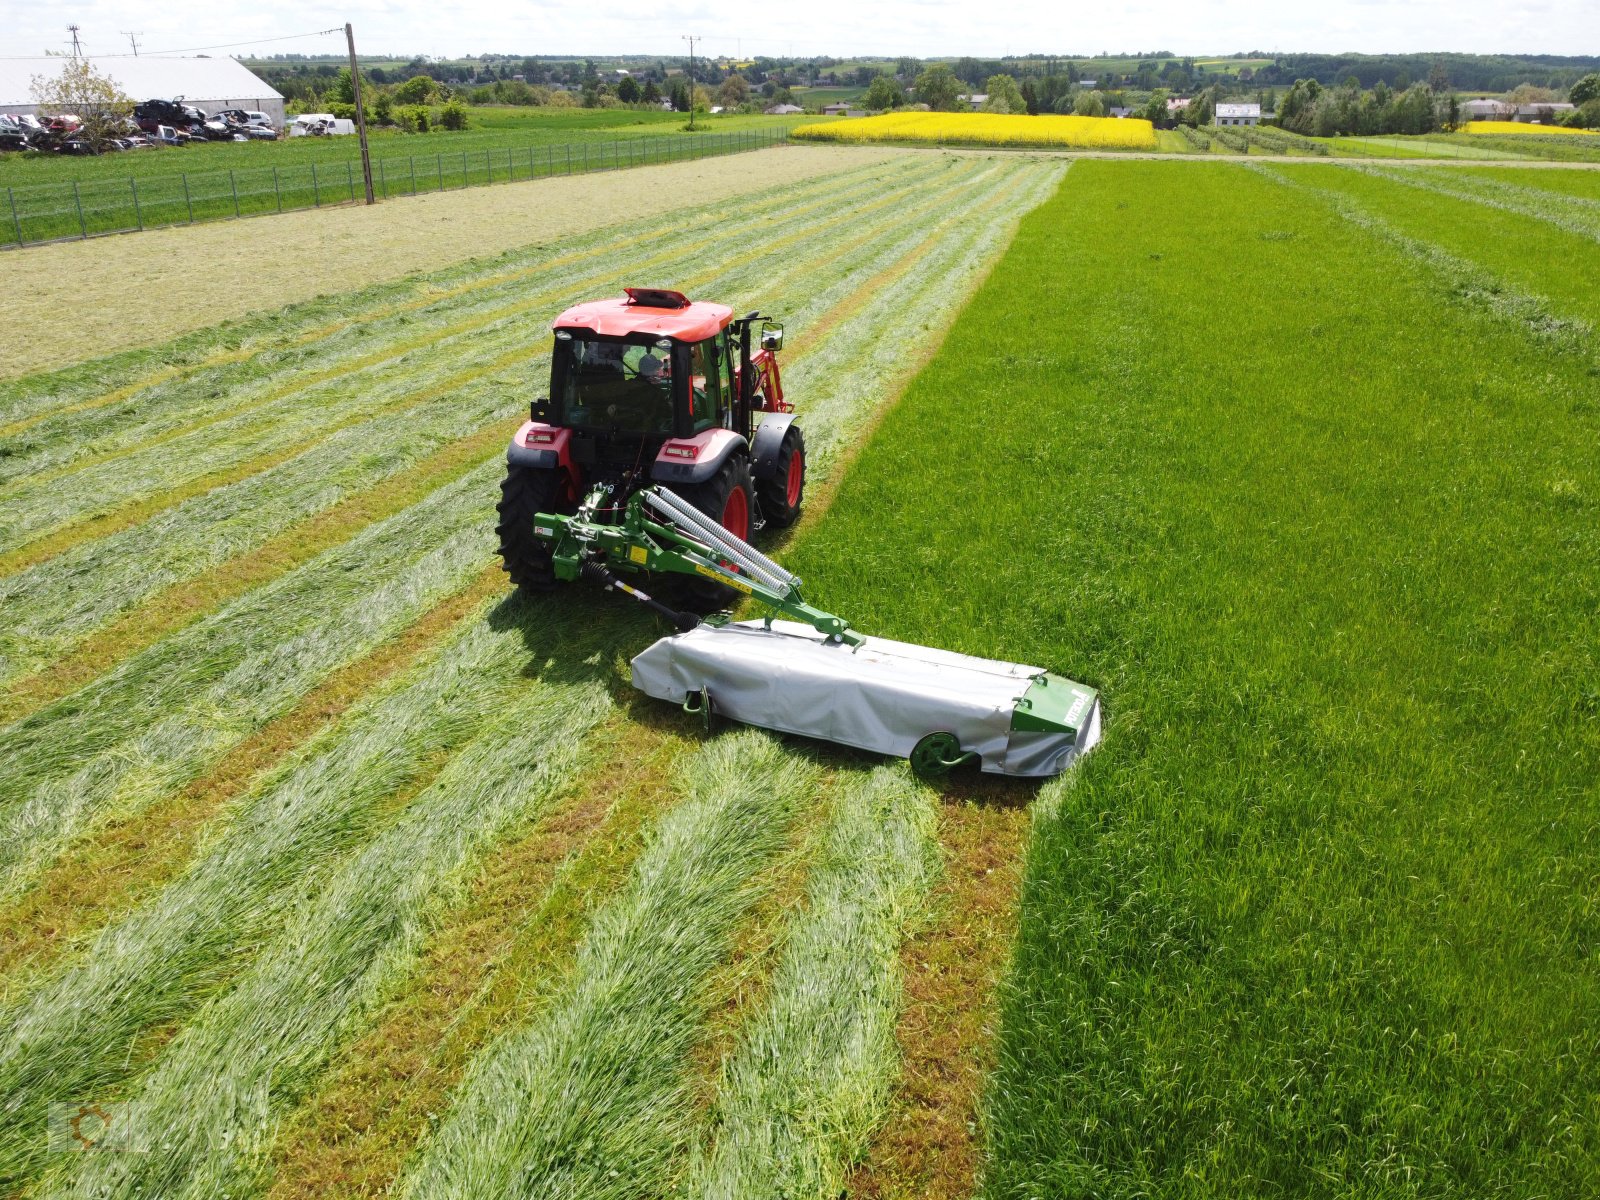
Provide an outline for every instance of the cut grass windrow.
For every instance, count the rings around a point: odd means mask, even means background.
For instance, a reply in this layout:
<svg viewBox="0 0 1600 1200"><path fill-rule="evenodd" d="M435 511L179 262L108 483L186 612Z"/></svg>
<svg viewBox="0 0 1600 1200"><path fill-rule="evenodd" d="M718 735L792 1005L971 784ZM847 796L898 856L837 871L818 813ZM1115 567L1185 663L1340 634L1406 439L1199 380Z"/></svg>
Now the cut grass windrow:
<svg viewBox="0 0 1600 1200"><path fill-rule="evenodd" d="M733 929L756 899L758 871L785 845L787 827L813 792L818 776L763 734L743 730L723 736L684 762L685 801L666 815L623 892L597 913L565 989L534 1024L506 1035L483 1054L460 1089L455 1104L404 1183L404 1194L416 1197L502 1197L513 1194L596 1199L662 1193L693 1131L693 1107L688 1094L687 1061L704 1018L697 987L724 957Z"/></svg>
<svg viewBox="0 0 1600 1200"><path fill-rule="evenodd" d="M457 395L430 405L407 420L348 430L308 453L229 486L210 490L115 534L83 541L55 556L0 581L0 603L13 617L0 632L0 684L33 672L0 695L0 721L8 721L66 693L199 614L315 556L362 527L422 498L494 452L509 436L499 418L505 403ZM75 653L64 671L60 657Z"/></svg>
<svg viewBox="0 0 1600 1200"><path fill-rule="evenodd" d="M898 948L909 927L920 919L926 894L939 869L931 793L911 782L903 766L885 766L836 787L829 821L806 887L806 908L791 919L784 933L781 954L760 1008L743 1028L737 1047L722 1066L708 1149L692 1161L681 1195L736 1200L758 1195L831 1200L842 1194L849 1164L859 1157L885 1110L899 1061L894 1032L901 995Z"/></svg>
<svg viewBox="0 0 1600 1200"><path fill-rule="evenodd" d="M264 1161L279 1121L310 1088L335 1048L359 1031L407 975L438 916L457 904L486 850L517 826L535 820L550 808L578 768L582 739L612 707L595 668L563 653L558 664L546 664L546 676L477 727L477 735L408 806L392 825L330 872L325 886L303 902L227 991L214 998L186 1025L120 1106L130 1128L159 1131L160 1143L143 1154L66 1156L36 1194L98 1198L163 1196L167 1200L212 1200L259 1186Z"/></svg>
<svg viewBox="0 0 1600 1200"><path fill-rule="evenodd" d="M1591 239L1548 222L1429 189L1406 186L1404 181L1358 171L1334 170L1316 180L1321 187L1344 194L1351 201L1413 239L1434 245L1458 258L1475 264L1502 288L1543 297L1548 307L1568 317L1600 325L1600 257ZM1463 177L1462 184L1475 183L1475 175ZM1563 264L1559 271L1548 269L1551 262Z"/></svg>
<svg viewBox="0 0 1600 1200"><path fill-rule="evenodd" d="M615 719L585 745L589 763L560 808L521 837L512 839L487 860L462 909L440 925L412 978L372 1029L342 1050L314 1093L289 1120L275 1146L269 1200L337 1200L386 1194L418 1140L449 1107L449 1096L473 1054L507 1026L529 1021L542 1011L569 975L571 961L591 914L623 884L657 818L678 797L670 781L686 743L635 719Z"/></svg>
<svg viewBox="0 0 1600 1200"><path fill-rule="evenodd" d="M322 677L398 632L443 597L463 587L486 563L493 510L489 499L501 464L491 461L416 504L143 652L89 685L3 730L10 751L0 771L0 895L11 895L73 836L95 823L137 812L199 773L233 744L287 710Z"/></svg>
<svg viewBox="0 0 1600 1200"><path fill-rule="evenodd" d="M117 411L97 407L91 420L76 410L41 416L26 437L13 439L10 455L0 462L0 482L126 456L221 420L235 420L270 407L271 420L317 386L388 366L420 349L435 353L439 345L529 312L534 313L599 286L620 271L648 272L677 254L692 262L711 239L731 239L778 224L797 225L822 210L849 209L864 201L904 191L929 174L928 164L921 168L833 187L813 186L800 193L782 192L737 202L726 211L690 222L654 222L641 231L604 230L580 238L572 249L555 257L532 257L517 271L490 270L499 262L478 263L479 280L442 285L460 274L458 269L412 281L408 294L420 288L424 295L371 312L354 328L351 319L297 338L288 350L264 352L252 361L233 365L223 379L210 374L119 399Z"/></svg>
<svg viewBox="0 0 1600 1200"><path fill-rule="evenodd" d="M51 1094L98 1095L115 1086L144 1030L179 1022L201 994L241 967L253 947L279 928L297 906L321 892L343 853L378 834L459 753L529 700L520 649L541 623L516 621L516 608L505 602L494 622L484 621L483 605L431 659L354 710L334 728L264 778L236 805L238 810L185 873L120 922L106 929L79 959L24 997L0 1020L0 1096L10 1119L0 1136L0 1178L15 1179L35 1158L40 1110ZM584 642L575 640L562 650L568 671L584 657ZM540 693L559 708L565 695L560 684ZM81 1021L84 1010L97 1013L95 1021Z"/></svg>
<svg viewBox="0 0 1600 1200"><path fill-rule="evenodd" d="M418 404L483 387L485 370L515 371L509 391L529 395L541 386L532 374L545 355L549 309L584 295L563 282L559 295L524 296L494 319L465 322L465 329L486 340L455 345L451 334L445 351L428 354L420 366L407 355L386 363L387 376L357 388L356 380L335 375L323 390L296 392L291 403L278 404L268 418L205 426L121 460L115 473L76 468L66 479L29 479L26 488L0 498L0 516L7 517L10 540L0 546L0 574L45 559L87 536L102 536L202 491L248 476L310 449L344 427L403 423ZM892 197L833 214L825 221L804 223L787 238L767 237L754 253L740 256L733 266L699 274L719 277L730 288L741 275L753 282L764 278L758 260L767 257L801 271L807 266L806 250L791 243L808 240L827 241L829 229L850 222L855 214L890 207ZM656 267L681 272L706 258L704 247L655 256ZM499 355L485 364L484 356L499 350ZM630 277L623 271L612 282Z"/></svg>
<svg viewBox="0 0 1600 1200"><path fill-rule="evenodd" d="M135 350L6 383L0 389L0 437L11 437L41 422L104 408L136 397L140 403L166 403L166 394L140 395L206 373L195 383L219 389L259 373L255 368L294 365L302 348L315 343L324 355L336 335L371 326L440 304L451 304L467 294L522 284L548 270L567 270L595 252L615 252L673 230L702 231L725 227L731 212L787 200L791 207L774 210L780 217L835 190L847 193L867 178L890 178L912 164L907 160L893 165L879 162L713 204L697 206L664 222L656 216L561 240L566 251L552 259L541 244L329 297L198 330L168 345ZM355 340L346 347L353 355L365 345Z"/></svg>
<svg viewBox="0 0 1600 1200"><path fill-rule="evenodd" d="M187 865L210 821L260 776L327 729L364 696L379 691L388 680L430 655L458 623L485 601L504 594L504 574L495 566L484 569L470 587L445 599L396 638L334 673L287 713L236 745L213 767L169 799L152 806L132 820L111 823L101 834L53 864L37 883L0 912L0 998L12 999L33 978L80 945L84 938L119 913L168 884Z"/></svg>

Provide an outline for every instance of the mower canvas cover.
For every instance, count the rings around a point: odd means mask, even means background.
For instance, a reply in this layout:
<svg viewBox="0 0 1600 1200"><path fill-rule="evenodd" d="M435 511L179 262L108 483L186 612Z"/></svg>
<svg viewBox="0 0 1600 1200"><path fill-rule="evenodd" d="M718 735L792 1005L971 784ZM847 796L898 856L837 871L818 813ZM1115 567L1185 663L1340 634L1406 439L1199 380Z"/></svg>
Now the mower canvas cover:
<svg viewBox="0 0 1600 1200"><path fill-rule="evenodd" d="M1034 667L985 659L874 637L853 648L794 621L707 624L659 640L632 660L632 684L652 697L682 704L690 694L705 691L715 712L755 726L833 741L859 749L904 757L930 732L954 733L962 750L978 754L983 772L1039 778L1059 774L1100 739L1100 710L1096 692ZM1014 728L1019 702L1039 686L1064 695L1069 729Z"/></svg>

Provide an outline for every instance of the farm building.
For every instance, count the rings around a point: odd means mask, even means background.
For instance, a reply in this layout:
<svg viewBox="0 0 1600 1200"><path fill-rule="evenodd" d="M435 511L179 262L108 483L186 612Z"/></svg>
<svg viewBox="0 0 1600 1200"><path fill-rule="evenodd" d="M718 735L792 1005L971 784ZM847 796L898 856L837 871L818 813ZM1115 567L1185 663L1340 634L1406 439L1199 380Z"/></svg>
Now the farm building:
<svg viewBox="0 0 1600 1200"><path fill-rule="evenodd" d="M285 124L284 100L281 94L233 58L187 58L148 56L89 58L95 72L112 80L134 101L182 98L184 102L210 113L227 107L264 112L278 128ZM39 113L33 94L33 78L54 76L71 59L60 57L0 59L0 113L19 115Z"/></svg>
<svg viewBox="0 0 1600 1200"><path fill-rule="evenodd" d="M1459 108L1463 120L1511 120L1515 116L1516 107L1507 102L1484 97L1464 101Z"/></svg>
<svg viewBox="0 0 1600 1200"><path fill-rule="evenodd" d="M1558 102L1546 102L1519 106L1516 109L1514 118L1518 123L1539 124L1554 124L1567 113L1573 111L1575 107L1572 103Z"/></svg>
<svg viewBox="0 0 1600 1200"><path fill-rule="evenodd" d="M1215 116L1215 124L1219 126L1254 126L1260 124L1261 114L1260 103L1232 104L1225 103L1216 105Z"/></svg>
<svg viewBox="0 0 1600 1200"><path fill-rule="evenodd" d="M769 107L764 110L766 115L792 115L804 113L804 109L799 106L791 104L781 104Z"/></svg>
<svg viewBox="0 0 1600 1200"><path fill-rule="evenodd" d="M976 93L968 95L957 95L957 101L967 105L974 111L981 109L988 99L988 93Z"/></svg>

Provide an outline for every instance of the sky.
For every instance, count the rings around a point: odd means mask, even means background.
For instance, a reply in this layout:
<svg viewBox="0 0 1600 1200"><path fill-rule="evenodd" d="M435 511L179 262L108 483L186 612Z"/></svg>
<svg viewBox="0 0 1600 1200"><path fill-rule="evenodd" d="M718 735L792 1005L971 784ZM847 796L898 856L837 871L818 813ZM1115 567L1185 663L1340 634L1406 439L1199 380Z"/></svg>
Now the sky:
<svg viewBox="0 0 1600 1200"><path fill-rule="evenodd" d="M1313 4L1260 0L1201 5L1192 0L1122 0L1081 6L1043 0L810 0L788 5L713 5L703 0L614 0L592 4L441 0L425 4L372 0L347 0L336 8L298 0L263 4L150 5L146 0L97 0L93 3L25 4L15 0L8 4L4 56L37 55L71 47L67 24L77 23L84 50L91 54L130 53L130 32L145 53L205 50L215 54L330 53L343 49L342 36L302 36L350 21L362 54L456 56L485 53L546 54L683 54L686 34L700 35L697 52L713 56L1000 56L1036 53L1080 56L1156 51L1207 56L1249 51L1530 53L1600 56L1600 3L1595 0L1331 0Z"/></svg>

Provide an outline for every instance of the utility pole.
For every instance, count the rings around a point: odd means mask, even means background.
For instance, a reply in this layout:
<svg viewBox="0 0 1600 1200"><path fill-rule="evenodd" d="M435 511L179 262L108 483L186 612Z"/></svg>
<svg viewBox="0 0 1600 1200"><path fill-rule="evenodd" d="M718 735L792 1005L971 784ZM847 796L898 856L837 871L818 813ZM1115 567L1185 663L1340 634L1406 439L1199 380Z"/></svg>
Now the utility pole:
<svg viewBox="0 0 1600 1200"><path fill-rule="evenodd" d="M72 43L72 57L77 58L82 57L82 49L79 40L78 35L80 27L76 24L69 24L68 28L71 35Z"/></svg>
<svg viewBox="0 0 1600 1200"><path fill-rule="evenodd" d="M352 25L348 22L345 26L360 148L364 182L366 205L374 205L375 201L367 130L362 101L360 78L354 42Z"/></svg>
<svg viewBox="0 0 1600 1200"><path fill-rule="evenodd" d="M129 40L133 55L138 57L139 51L139 47L138 38L143 31L132 32L128 31L121 31Z"/></svg>
<svg viewBox="0 0 1600 1200"><path fill-rule="evenodd" d="M695 130L695 112L696 108L695 99L694 47L698 35L684 35L683 39L689 44L689 63L688 100L690 107L689 130Z"/></svg>

